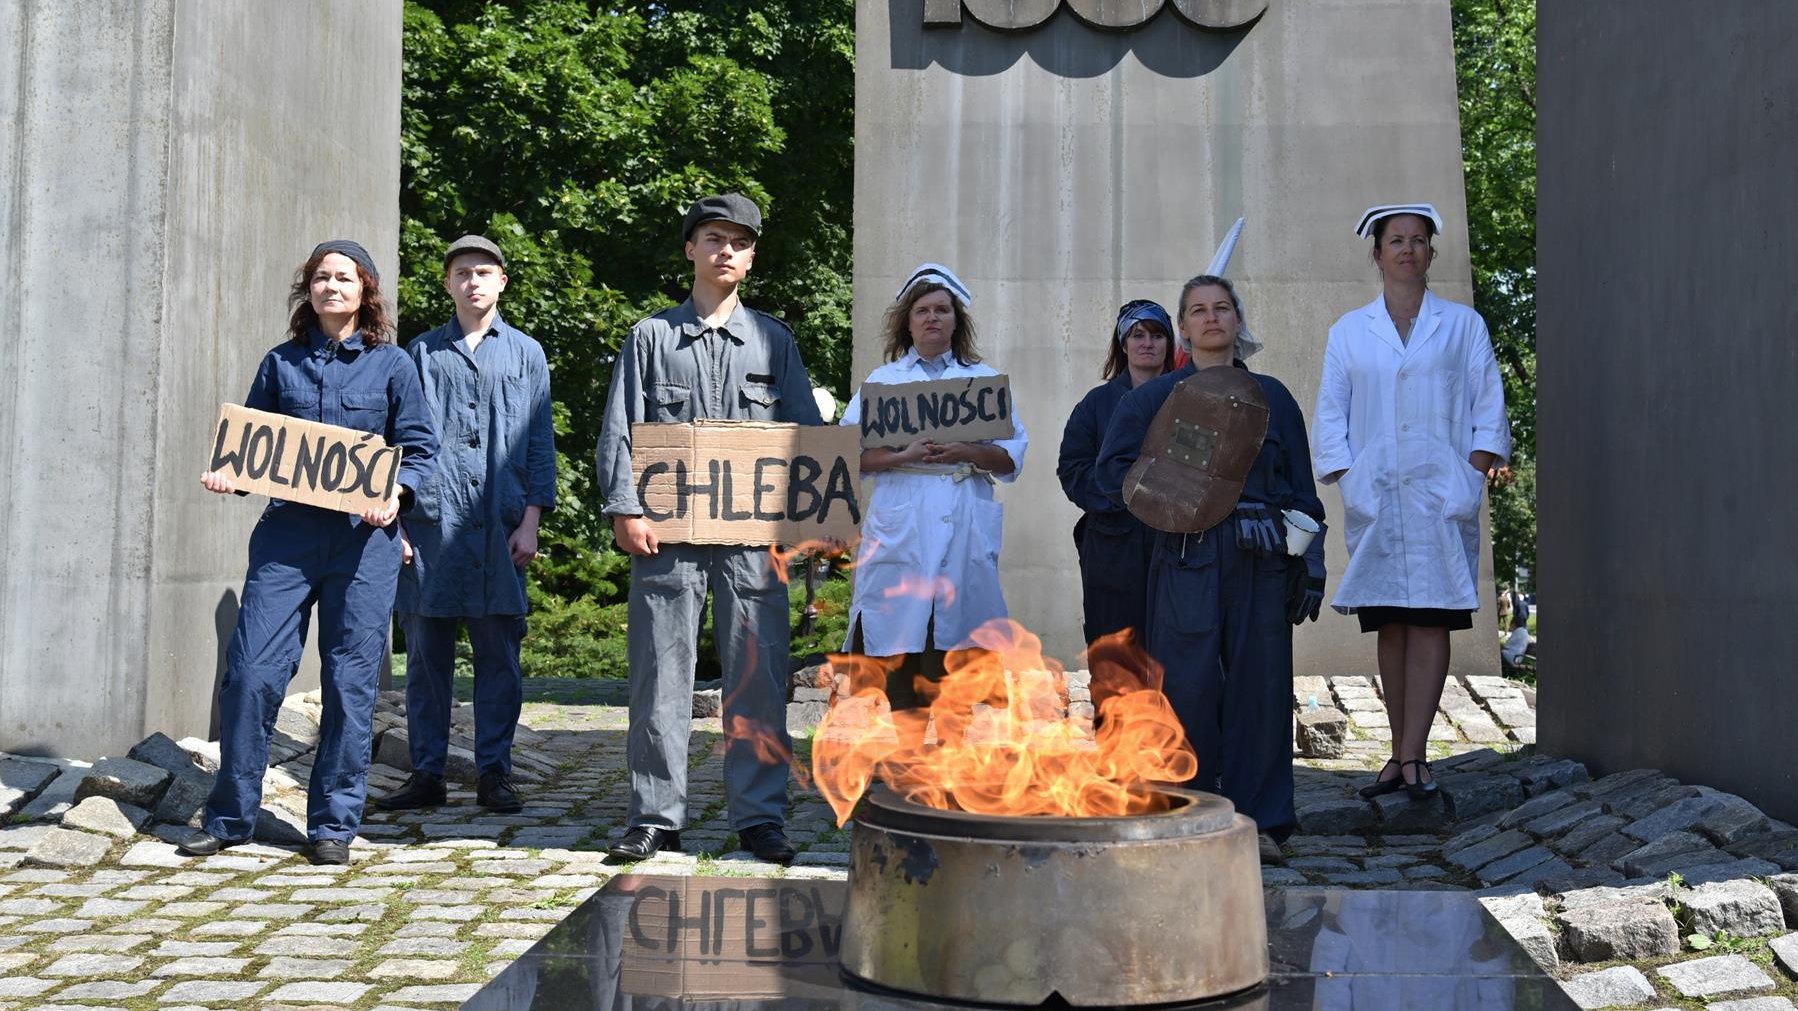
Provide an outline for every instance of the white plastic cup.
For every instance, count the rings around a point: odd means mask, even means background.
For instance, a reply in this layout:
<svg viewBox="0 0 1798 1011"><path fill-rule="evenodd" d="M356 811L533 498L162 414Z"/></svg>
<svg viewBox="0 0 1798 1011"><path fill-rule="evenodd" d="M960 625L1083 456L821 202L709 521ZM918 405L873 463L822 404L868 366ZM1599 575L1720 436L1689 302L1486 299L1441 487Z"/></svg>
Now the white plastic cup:
<svg viewBox="0 0 1798 1011"><path fill-rule="evenodd" d="M1321 527L1315 519L1300 511L1288 509L1282 513L1286 521L1287 535L1287 553L1292 556L1302 556L1315 536L1321 531Z"/></svg>

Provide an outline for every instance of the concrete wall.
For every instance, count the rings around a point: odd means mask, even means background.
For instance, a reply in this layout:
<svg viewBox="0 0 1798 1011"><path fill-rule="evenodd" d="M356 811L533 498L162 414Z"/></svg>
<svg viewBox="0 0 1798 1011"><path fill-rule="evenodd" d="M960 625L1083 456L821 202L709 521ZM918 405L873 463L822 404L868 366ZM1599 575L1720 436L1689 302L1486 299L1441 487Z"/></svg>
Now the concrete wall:
<svg viewBox="0 0 1798 1011"><path fill-rule="evenodd" d="M857 3L855 368L858 382L879 360L879 318L913 265L928 259L948 263L971 285L987 361L1012 377L1032 443L1022 478L1006 490L1005 589L1014 616L1043 636L1050 652L1071 662L1080 648L1080 599L1071 534L1077 515L1053 475L1063 426L1074 403L1097 382L1118 304L1150 296L1172 308L1182 281L1204 268L1225 231L1240 214L1248 224L1228 274L1238 282L1251 328L1268 346L1251 365L1283 380L1310 411L1329 325L1379 294L1378 276L1352 226L1367 205L1405 200L1433 200L1451 225L1440 239L1432 288L1449 299L1471 301L1449 0L1275 0L1252 28L1228 33L1201 32L1166 9L1134 32L1106 32L1086 26L1064 9L1035 30L1003 35L965 18L961 28L922 28L923 0ZM1372 672L1373 640L1327 608L1325 619L1295 636L1299 673ZM1454 669L1460 673L1496 672L1496 621L1489 606L1473 631L1456 638ZM1343 566L1339 495L1327 489L1332 575ZM1491 593L1489 546L1481 574Z"/></svg>
<svg viewBox="0 0 1798 1011"><path fill-rule="evenodd" d="M1798 430L1789 413L1798 379L1797 200L1790 167L1798 163L1798 8L1780 0L1694 5L1665 0L1586 0L1542 5L1539 14L1539 592L1545 607L1539 717L1540 744L1606 772L1645 765L1745 795L1778 817L1798 821L1798 733L1793 733L1791 696L1798 646L1793 589L1798 586L1798 527L1790 519Z"/></svg>
<svg viewBox="0 0 1798 1011"><path fill-rule="evenodd" d="M120 752L151 730L204 735L243 576L247 536L263 500L214 497L197 485L218 403L242 398L260 356L281 338L292 274L317 240L342 234L367 244L387 277L397 267L400 0L325 0L304 4L218 0L19 0L0 6L0 37L15 63L0 79L0 220L12 293L5 369L0 369L0 611L0 751L84 755Z"/></svg>

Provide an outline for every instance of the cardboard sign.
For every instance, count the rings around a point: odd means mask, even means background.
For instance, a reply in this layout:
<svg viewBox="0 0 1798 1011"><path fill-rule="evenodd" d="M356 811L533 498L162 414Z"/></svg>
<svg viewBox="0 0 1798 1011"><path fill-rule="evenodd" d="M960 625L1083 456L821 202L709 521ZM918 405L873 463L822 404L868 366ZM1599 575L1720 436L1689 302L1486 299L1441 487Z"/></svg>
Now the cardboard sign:
<svg viewBox="0 0 1798 1011"><path fill-rule="evenodd" d="M1014 432L1008 376L997 375L936 380L901 384L864 383L860 406L861 444L863 448L884 447L902 449L924 436L940 441L974 441L1011 438Z"/></svg>
<svg viewBox="0 0 1798 1011"><path fill-rule="evenodd" d="M644 514L660 540L671 543L795 545L807 540L831 538L849 542L857 536L863 512L858 479L860 448L855 430L839 426L804 426L788 423L704 419L688 423L639 423L632 426L633 476Z"/></svg>
<svg viewBox="0 0 1798 1011"><path fill-rule="evenodd" d="M789 994L794 980L814 977L818 983L835 983L835 962L841 947L842 923L839 902L829 904L817 882L731 879L644 878L628 880L623 892L631 897L621 933L620 988L625 994L731 999L780 997Z"/></svg>
<svg viewBox="0 0 1798 1011"><path fill-rule="evenodd" d="M402 449L388 446L381 436L225 403L221 407L208 469L225 473L239 490L352 514L385 505L394 493Z"/></svg>

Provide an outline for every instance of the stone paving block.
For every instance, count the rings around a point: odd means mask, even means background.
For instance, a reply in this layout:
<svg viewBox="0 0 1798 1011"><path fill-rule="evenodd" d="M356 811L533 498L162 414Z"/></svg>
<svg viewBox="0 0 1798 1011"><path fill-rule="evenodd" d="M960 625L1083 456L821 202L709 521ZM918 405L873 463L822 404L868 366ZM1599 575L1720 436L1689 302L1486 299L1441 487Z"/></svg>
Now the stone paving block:
<svg viewBox="0 0 1798 1011"><path fill-rule="evenodd" d="M176 852L173 844L160 841L142 841L131 846L120 859L120 865L130 867L150 867L171 868L183 866L191 862L192 858L182 856Z"/></svg>
<svg viewBox="0 0 1798 1011"><path fill-rule="evenodd" d="M164 940L149 954L161 957L218 956L232 955L241 947L241 942L230 941L202 942L179 940Z"/></svg>
<svg viewBox="0 0 1798 1011"><path fill-rule="evenodd" d="M441 980L453 978L459 973L460 963L453 961L421 959L390 959L380 963L367 973L371 978L394 978L428 980Z"/></svg>
<svg viewBox="0 0 1798 1011"><path fill-rule="evenodd" d="M1720 803L1715 799L1699 795L1693 795L1676 801L1639 819L1622 829L1625 834L1644 842L1662 837L1672 833L1690 830L1708 814L1720 807Z"/></svg>
<svg viewBox="0 0 1798 1011"><path fill-rule="evenodd" d="M24 953L0 953L0 976L20 974L20 970L38 960L39 956L26 952Z"/></svg>
<svg viewBox="0 0 1798 1011"><path fill-rule="evenodd" d="M245 957L223 957L191 956L176 959L156 969L153 975L160 977L173 976L231 976L240 975L250 960Z"/></svg>
<svg viewBox="0 0 1798 1011"><path fill-rule="evenodd" d="M1455 818L1460 821L1468 821L1514 807L1525 800L1523 787L1514 777L1500 773L1477 771L1450 773L1439 777L1438 781L1447 803Z"/></svg>
<svg viewBox="0 0 1798 1011"><path fill-rule="evenodd" d="M1576 825L1570 827L1562 834L1546 840L1549 847L1566 856L1575 857L1590 846L1613 834L1618 834L1617 830L1628 822L1617 815L1600 814L1585 818Z"/></svg>
<svg viewBox="0 0 1798 1011"><path fill-rule="evenodd" d="M59 952L74 951L115 952L128 951L153 939L153 935L141 934L103 934L79 934L57 938L47 947L51 951Z"/></svg>
<svg viewBox="0 0 1798 1011"><path fill-rule="evenodd" d="M1779 874L1779 865L1755 858L1749 858L1689 869L1681 873L1685 884L1694 886L1705 883L1754 878L1765 878Z"/></svg>
<svg viewBox="0 0 1798 1011"><path fill-rule="evenodd" d="M1564 807L1578 802L1579 798L1569 791L1554 791L1530 798L1512 809L1497 821L1497 826L1502 829L1512 829Z"/></svg>
<svg viewBox="0 0 1798 1011"><path fill-rule="evenodd" d="M1475 872L1481 883L1489 885L1501 883L1554 858L1553 853L1541 845L1534 845L1483 865Z"/></svg>
<svg viewBox="0 0 1798 1011"><path fill-rule="evenodd" d="M1670 910L1662 902L1637 900L1603 903L1564 910L1555 917L1565 950L1574 960L1587 963L1616 960L1635 961L1676 953L1679 949L1678 927Z"/></svg>
<svg viewBox="0 0 1798 1011"><path fill-rule="evenodd" d="M0 815L10 814L22 807L61 774L61 770L54 764L13 758L2 758L0 762Z"/></svg>
<svg viewBox="0 0 1798 1011"><path fill-rule="evenodd" d="M423 905L412 909L411 916L416 919L429 919L465 922L479 918L484 911L483 907L476 905Z"/></svg>
<svg viewBox="0 0 1798 1011"><path fill-rule="evenodd" d="M163 916L190 919L213 915L226 908L227 903L214 901L178 901L164 904L157 912Z"/></svg>
<svg viewBox="0 0 1798 1011"><path fill-rule="evenodd" d="M1297 813L1302 831L1309 835L1329 835L1365 832L1377 826L1378 816L1370 805L1358 799L1337 799L1300 806Z"/></svg>
<svg viewBox="0 0 1798 1011"><path fill-rule="evenodd" d="M1726 846L1769 831L1771 821L1756 805L1736 795L1700 786L1700 797L1713 801L1716 805L1695 824L1695 829L1720 846Z"/></svg>
<svg viewBox="0 0 1798 1011"><path fill-rule="evenodd" d="M27 933L50 933L67 934L90 930L94 925L92 920L57 917L18 924L13 929Z"/></svg>
<svg viewBox="0 0 1798 1011"><path fill-rule="evenodd" d="M61 982L60 980L41 979L33 977L9 977L0 979L0 998L25 998L38 996Z"/></svg>
<svg viewBox="0 0 1798 1011"><path fill-rule="evenodd" d="M1474 870L1529 847L1533 844L1533 839L1525 832L1513 829L1499 834L1490 836L1472 845L1463 847L1445 856L1449 862L1465 870Z"/></svg>
<svg viewBox="0 0 1798 1011"><path fill-rule="evenodd" d="M158 1001L165 1004L188 1001L210 1004L220 1003L237 1008L268 986L267 982L234 982L210 980L189 980L176 983L157 997Z"/></svg>
<svg viewBox="0 0 1798 1011"><path fill-rule="evenodd" d="M195 770L177 774L168 785L153 812L154 819L158 822L180 825L190 828L200 828L205 803L215 783L214 775Z"/></svg>
<svg viewBox="0 0 1798 1011"><path fill-rule="evenodd" d="M47 898L18 898L0 901L0 914L26 916L43 915L60 909L65 904L55 899Z"/></svg>
<svg viewBox="0 0 1798 1011"><path fill-rule="evenodd" d="M348 959L319 959L279 956L272 959L258 974L261 978L290 979L315 979L330 980L342 975L354 962Z"/></svg>
<svg viewBox="0 0 1798 1011"><path fill-rule="evenodd" d="M268 922L252 920L220 920L197 925L192 932L195 936L223 936L246 937L255 936L265 933L269 927Z"/></svg>
<svg viewBox="0 0 1798 1011"><path fill-rule="evenodd" d="M1654 998L1657 992L1641 971L1633 966L1620 966L1613 968L1574 976L1563 982L1562 987L1580 1008L1588 1010L1636 1005Z"/></svg>
<svg viewBox="0 0 1798 1011"><path fill-rule="evenodd" d="M1420 801L1412 800L1404 791L1372 798L1371 804L1379 816L1379 824L1368 832L1381 831L1403 833L1440 830L1453 819L1445 798L1440 796Z"/></svg>
<svg viewBox="0 0 1798 1011"><path fill-rule="evenodd" d="M40 971L40 975L66 977L116 976L130 974L145 961L142 957L126 955L99 953L68 954Z"/></svg>
<svg viewBox="0 0 1798 1011"><path fill-rule="evenodd" d="M305 922L288 924L275 932L279 936L356 937L364 935L370 926L364 923L320 923Z"/></svg>
<svg viewBox="0 0 1798 1011"><path fill-rule="evenodd" d="M304 957L342 956L355 954L361 946L358 942L350 939L297 936L272 936L254 949L256 954L276 956L281 955Z"/></svg>
<svg viewBox="0 0 1798 1011"><path fill-rule="evenodd" d="M471 999L480 988L482 984L449 984L404 987L400 990L384 995L383 1000L399 1004L427 1004L442 1003L461 1004Z"/></svg>
<svg viewBox="0 0 1798 1011"><path fill-rule="evenodd" d="M371 922L381 920L385 914L385 907L377 904L359 904L328 909L317 918L324 922Z"/></svg>
<svg viewBox="0 0 1798 1011"><path fill-rule="evenodd" d="M245 919L269 919L278 920L297 919L308 914L316 907L310 904L292 903L247 903L238 906L230 912L232 916Z"/></svg>
<svg viewBox="0 0 1798 1011"><path fill-rule="evenodd" d="M62 898L87 898L102 895L116 886L100 882L90 882L84 883L62 883L48 884L33 890L34 895Z"/></svg>
<svg viewBox="0 0 1798 1011"><path fill-rule="evenodd" d="M1786 927L1778 896L1770 889L1752 880L1725 880L1679 889L1677 895L1690 930L1712 936L1722 929L1739 938L1781 933Z"/></svg>
<svg viewBox="0 0 1798 1011"><path fill-rule="evenodd" d="M136 915L149 905L149 901L100 898L88 899L74 914L81 917L105 918Z"/></svg>
<svg viewBox="0 0 1798 1011"><path fill-rule="evenodd" d="M400 938L415 937L455 937L462 928L453 923L434 921L420 921L406 924L397 929L392 936Z"/></svg>
<svg viewBox="0 0 1798 1011"><path fill-rule="evenodd" d="M26 853L22 864L28 866L58 868L95 866L104 859L112 844L112 839L88 833L60 828L50 828Z"/></svg>
<svg viewBox="0 0 1798 1011"><path fill-rule="evenodd" d="M1643 872L1632 870L1630 865L1643 863L1666 856L1710 850L1715 850L1721 854L1707 839L1694 833L1685 831L1673 831L1639 845L1613 864L1632 876L1640 876Z"/></svg>
<svg viewBox="0 0 1798 1011"><path fill-rule="evenodd" d="M1773 953L1778 964L1787 975L1798 980L1798 931L1769 941L1768 946Z"/></svg>
<svg viewBox="0 0 1798 1011"><path fill-rule="evenodd" d="M95 762L75 791L73 800L77 805L89 797L105 797L143 809L154 809L171 777L170 771L127 758L108 757Z"/></svg>
<svg viewBox="0 0 1798 1011"><path fill-rule="evenodd" d="M127 999L146 995L161 985L161 981L148 980L136 982L114 981L100 981L77 983L67 987L57 993L57 999L108 1000Z"/></svg>
<svg viewBox="0 0 1798 1011"><path fill-rule="evenodd" d="M150 816L148 810L105 797L94 796L82 800L63 814L61 824L66 828L83 830L120 839L133 837Z"/></svg>
<svg viewBox="0 0 1798 1011"><path fill-rule="evenodd" d="M376 954L402 956L431 955L445 956L458 955L469 947L469 942L458 941L442 937L411 937L394 939L378 950Z"/></svg>
<svg viewBox="0 0 1798 1011"><path fill-rule="evenodd" d="M1788 998L1772 996L1714 1002L1706 1006L1709 1011L1794 1011L1794 1006Z"/></svg>
<svg viewBox="0 0 1798 1011"><path fill-rule="evenodd" d="M1658 968L1656 972L1684 996L1691 998L1701 998L1761 989L1773 989L1777 984L1752 962L1740 955L1721 955L1675 963Z"/></svg>
<svg viewBox="0 0 1798 1011"><path fill-rule="evenodd" d="M1609 812L1634 820L1638 820L1686 799L1697 795L1697 788L1669 781L1656 786L1635 791L1623 791L1612 797L1606 798L1606 807Z"/></svg>
<svg viewBox="0 0 1798 1011"><path fill-rule="evenodd" d="M1788 926L1798 929L1798 874L1780 874L1769 878L1769 885L1779 897Z"/></svg>

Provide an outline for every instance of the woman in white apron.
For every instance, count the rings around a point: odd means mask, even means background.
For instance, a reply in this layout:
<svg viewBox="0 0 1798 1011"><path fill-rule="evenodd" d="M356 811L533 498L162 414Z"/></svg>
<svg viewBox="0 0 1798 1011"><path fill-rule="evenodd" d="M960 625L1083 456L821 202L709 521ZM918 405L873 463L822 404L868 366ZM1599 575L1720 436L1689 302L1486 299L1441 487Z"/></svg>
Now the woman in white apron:
<svg viewBox="0 0 1798 1011"><path fill-rule="evenodd" d="M1447 675L1450 630L1469 628L1478 605L1479 511L1489 469L1509 455L1511 444L1500 376L1485 321L1469 307L1440 298L1427 289L1427 273L1435 255L1431 240L1443 224L1432 204L1374 206L1365 213L1356 232L1372 239L1372 260L1382 275L1383 291L1373 302L1344 314L1330 329L1313 428L1315 470L1323 484L1337 484L1342 495L1349 558L1332 607L1356 615L1364 632L1378 632L1378 664L1392 732L1392 756L1363 794L1369 796L1405 789L1416 799L1432 797L1437 789L1425 760L1428 732Z"/></svg>

